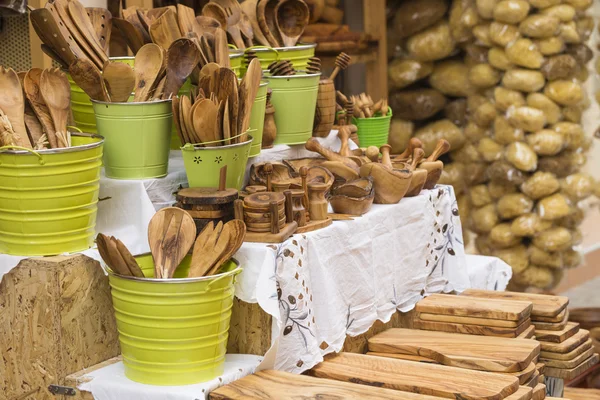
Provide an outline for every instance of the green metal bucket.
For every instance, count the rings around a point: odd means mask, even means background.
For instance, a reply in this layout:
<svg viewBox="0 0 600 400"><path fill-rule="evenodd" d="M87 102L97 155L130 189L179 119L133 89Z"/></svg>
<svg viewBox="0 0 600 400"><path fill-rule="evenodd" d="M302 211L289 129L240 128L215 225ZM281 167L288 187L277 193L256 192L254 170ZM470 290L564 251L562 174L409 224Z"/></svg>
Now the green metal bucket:
<svg viewBox="0 0 600 400"><path fill-rule="evenodd" d="M249 157L254 157L259 155L261 151L266 104L268 82L261 82L259 89L252 107L250 118L250 125L251 135L253 136L253 140L250 151Z"/></svg>
<svg viewBox="0 0 600 400"><path fill-rule="evenodd" d="M68 148L41 150L37 151L8 146L0 148L0 253L24 256L45 256L82 251L92 247L94 240L101 165L104 139L100 136L72 133L72 147Z"/></svg>
<svg viewBox="0 0 600 400"><path fill-rule="evenodd" d="M223 373L229 326L233 302L235 276L241 272L238 261L232 259L225 263L218 275L196 278L187 278L191 256L187 256L175 272L175 279L154 279L154 267L152 256L148 254L135 257L146 277L151 279L118 276L109 271L109 279L126 377L136 382L154 385L186 385L212 380Z"/></svg>
<svg viewBox="0 0 600 400"><path fill-rule="evenodd" d="M98 130L105 138L104 164L106 176L115 179L142 179L163 177L167 175L172 119L171 99L140 103L117 103L92 101L97 122Z"/></svg>
<svg viewBox="0 0 600 400"><path fill-rule="evenodd" d="M241 71L244 53L242 50L234 49L229 49L230 65L230 67L235 73L238 78L242 76Z"/></svg>
<svg viewBox="0 0 600 400"><path fill-rule="evenodd" d="M189 187L219 187L219 182L220 170L223 166L227 166L227 179L226 184L227 188L235 188L240 190L243 184L246 167L253 138L250 134L248 140L242 143L219 146L215 146L216 142L211 142L207 144L213 144L213 147L202 147L198 145L187 144L181 148L185 168L188 180Z"/></svg>
<svg viewBox="0 0 600 400"><path fill-rule="evenodd" d="M388 143L388 139L392 114L391 108L390 107L387 116L382 116L367 118L353 118L352 121L358 128L357 133L361 147L365 147L373 146L380 147L383 145Z"/></svg>
<svg viewBox="0 0 600 400"><path fill-rule="evenodd" d="M264 80L267 80L272 91L271 102L276 110L275 115L275 121L277 128L277 134L274 144L286 144L291 145L304 144L312 135L318 92L318 87L321 74L313 74L297 73L296 75L288 76L266 76Z"/></svg>
<svg viewBox="0 0 600 400"><path fill-rule="evenodd" d="M296 70L305 70L308 65L308 59L315 55L316 43L302 43L292 47L278 47L272 48L264 46L256 46L246 49L249 50L254 51L261 64L261 68L264 70L268 69L268 65L274 61L285 60L289 60ZM247 67L246 63L244 63L244 74Z"/></svg>

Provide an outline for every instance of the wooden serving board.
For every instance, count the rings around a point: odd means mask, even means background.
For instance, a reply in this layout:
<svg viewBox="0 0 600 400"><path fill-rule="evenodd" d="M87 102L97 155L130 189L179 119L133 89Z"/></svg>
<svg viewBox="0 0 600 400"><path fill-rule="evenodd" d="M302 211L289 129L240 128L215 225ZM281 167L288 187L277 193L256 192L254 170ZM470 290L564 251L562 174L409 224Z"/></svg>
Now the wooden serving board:
<svg viewBox="0 0 600 400"><path fill-rule="evenodd" d="M567 306L569 302L568 297L526 293L508 292L490 291L474 289L468 289L461 293L461 296L494 299L499 299L523 301L527 301L533 304L531 315L532 319L536 317L555 317L563 311Z"/></svg>
<svg viewBox="0 0 600 400"><path fill-rule="evenodd" d="M560 353L541 351L540 354L541 359L566 360L571 360L593 347L592 339L589 339L583 343L570 352L566 353Z"/></svg>
<svg viewBox="0 0 600 400"><path fill-rule="evenodd" d="M564 396L565 396L572 400L600 400L600 390L596 389L573 388L569 387L564 387Z"/></svg>
<svg viewBox="0 0 600 400"><path fill-rule="evenodd" d="M532 320L536 321L537 322L554 322L554 323L558 322L562 322L566 315L568 320L568 317L569 312L568 309L564 309L564 310L554 317L549 317L535 316L534 318L532 314Z"/></svg>
<svg viewBox="0 0 600 400"><path fill-rule="evenodd" d="M515 328L519 325L517 321L513 321L496 319L464 317L449 315L422 313L417 312L415 315L415 320L419 319L424 321L439 322L443 322L474 325L494 327Z"/></svg>
<svg viewBox="0 0 600 400"><path fill-rule="evenodd" d="M528 328L519 335L518 334L517 338L527 339L530 339L534 337L535 335L535 326L531 325Z"/></svg>
<svg viewBox="0 0 600 400"><path fill-rule="evenodd" d="M558 331L545 331L540 329L536 329L535 335L537 340L540 341L559 343L563 342L574 335L579 331L579 323L569 322L564 330Z"/></svg>
<svg viewBox="0 0 600 400"><path fill-rule="evenodd" d="M531 400L532 398L532 389L528 387L520 386L518 390L514 393L506 397L505 396L505 400Z"/></svg>
<svg viewBox="0 0 600 400"><path fill-rule="evenodd" d="M534 363L530 363L530 365L525 369L523 371L506 373L506 374L514 376L518 378L519 380L519 384L522 385L529 381L534 374L534 373L539 372L536 368L536 366Z"/></svg>
<svg viewBox="0 0 600 400"><path fill-rule="evenodd" d="M294 220L290 223L287 223L277 234L273 234L269 232L251 232L247 231L244 240L245 242L264 243L281 243L294 234L297 228L297 224Z"/></svg>
<svg viewBox="0 0 600 400"><path fill-rule="evenodd" d="M532 321L533 324L536 328L536 330L551 331L560 331L565 329L569 321L568 320L568 313L566 313L565 316L561 322L554 322L556 323L548 322L544 322Z"/></svg>
<svg viewBox="0 0 600 400"><path fill-rule="evenodd" d="M485 336L465 335L452 333L394 328L376 335L368 340L368 347L370 352L406 354L425 357L445 365L469 369L498 372L514 372L524 370L539 355L540 347L539 342L527 339L513 339Z"/></svg>
<svg viewBox="0 0 600 400"><path fill-rule="evenodd" d="M508 328L488 326L472 325L456 323L425 321L415 319L413 326L414 328L423 330L434 331L458 333L474 335L491 336L511 338L516 338L532 325L529 319L516 328Z"/></svg>
<svg viewBox="0 0 600 400"><path fill-rule="evenodd" d="M441 400L437 397L397 391L378 387L372 387L350 383L318 378L271 370L265 370L245 377L212 391L209 395L210 400L247 400L251 399L264 400L287 400L308 399L337 399L360 400L368 399L395 400Z"/></svg>
<svg viewBox="0 0 600 400"><path fill-rule="evenodd" d="M541 345L541 351L547 352L560 353L568 353L574 350L581 345L588 341L589 337L589 332L586 330L580 329L575 335L561 343L543 342L539 342Z"/></svg>
<svg viewBox="0 0 600 400"><path fill-rule="evenodd" d="M532 309L532 302L515 301L499 299L486 299L484 298L476 299L466 296L460 296L440 294L433 294L421 300L417 303L415 308L417 312L422 313L448 315L464 317L495 319L522 322L529 317Z"/></svg>
<svg viewBox="0 0 600 400"><path fill-rule="evenodd" d="M564 360L542 359L546 366L550 368L554 368L569 369L574 368L582 363L589 358L594 354L595 350L594 348L590 348L571 360Z"/></svg>
<svg viewBox="0 0 600 400"><path fill-rule="evenodd" d="M554 368L546 367L545 376L553 377L563 379L568 381L573 379L585 372L588 369L592 367L598 363L599 357L597 353L592 356L579 365L571 369L566 369Z"/></svg>
<svg viewBox="0 0 600 400"><path fill-rule="evenodd" d="M544 374L545 368L545 364L541 362L537 362L539 363L536 363L536 368L540 374Z"/></svg>
<svg viewBox="0 0 600 400"><path fill-rule="evenodd" d="M539 379L541 374L536 370L534 373L527 382L526 382L522 385L525 386L533 388L539 384L537 383L541 383L540 379Z"/></svg>
<svg viewBox="0 0 600 400"><path fill-rule="evenodd" d="M546 387L543 383L539 383L536 387L533 388L532 396L532 400L542 400L545 398L546 394Z"/></svg>
<svg viewBox="0 0 600 400"><path fill-rule="evenodd" d="M449 398L458 398L466 400L500 400L517 391L519 387L518 380L514 377L506 375L467 370L432 364L423 364L387 358L351 353L342 353L329 358L312 369L309 374L317 377L364 384L372 386L378 386L406 392L411 392Z"/></svg>

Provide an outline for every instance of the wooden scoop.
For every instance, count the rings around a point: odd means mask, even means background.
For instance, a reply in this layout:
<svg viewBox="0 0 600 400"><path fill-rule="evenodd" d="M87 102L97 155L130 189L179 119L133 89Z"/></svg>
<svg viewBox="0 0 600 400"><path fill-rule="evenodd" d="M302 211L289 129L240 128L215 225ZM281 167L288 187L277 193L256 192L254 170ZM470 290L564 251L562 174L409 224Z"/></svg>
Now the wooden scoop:
<svg viewBox="0 0 600 400"><path fill-rule="evenodd" d="M279 1L280 0L257 0L256 17L260 28L272 47L282 47L282 40L278 31L276 22L275 9Z"/></svg>
<svg viewBox="0 0 600 400"><path fill-rule="evenodd" d="M55 129L50 112L40 92L40 80L42 69L36 68L31 68L24 77L23 85L26 96L32 109L38 118L45 132L51 148L58 148L58 142L55 133Z"/></svg>
<svg viewBox="0 0 600 400"><path fill-rule="evenodd" d="M260 45L267 46L271 45L263 33L259 25L257 18L257 0L247 0L240 4L242 11L247 17L252 27L254 40L256 40Z"/></svg>
<svg viewBox="0 0 600 400"><path fill-rule="evenodd" d="M60 147L70 147L70 135L67 129L68 120L70 115L70 86L67 78L65 74L57 68L43 70L40 77L40 90L45 103L47 105L53 120L57 142ZM85 60L90 65L95 68L89 60Z"/></svg>
<svg viewBox="0 0 600 400"><path fill-rule="evenodd" d="M416 196L420 193L424 186L427 179L428 174L426 169L416 167L420 163L424 156L424 151L420 148L415 148L414 151L411 164L408 165L408 169L413 172L412 178L407 192L404 197L412 197Z"/></svg>
<svg viewBox="0 0 600 400"><path fill-rule="evenodd" d="M78 59L70 65L69 72L73 80L91 99L101 101L110 101L110 98L106 89L100 70L88 59Z"/></svg>
<svg viewBox="0 0 600 400"><path fill-rule="evenodd" d="M147 100L154 86L158 83L157 79L163 67L164 58L164 54L161 48L156 44L145 44L138 52L135 57L135 73L136 77L135 82L135 89L134 102L142 102Z"/></svg>
<svg viewBox="0 0 600 400"><path fill-rule="evenodd" d="M111 34L112 30L112 15L107 9L98 7L87 7L86 11L89 17L95 33L97 38L103 49L106 54L108 54Z"/></svg>
<svg viewBox="0 0 600 400"><path fill-rule="evenodd" d="M359 166L355 162L350 159L323 147L316 138L311 138L306 142L305 147L307 150L319 153L323 157L331 161L338 161L350 168L357 173L359 170Z"/></svg>
<svg viewBox="0 0 600 400"><path fill-rule="evenodd" d="M13 69L6 69L0 65L0 108L8 118L13 129L14 134L12 140L18 146L24 147L32 149L33 147L28 137L25 125L24 114L25 101L23 96L23 92L18 75Z"/></svg>
<svg viewBox="0 0 600 400"><path fill-rule="evenodd" d="M185 211L179 208L173 207L160 209L152 218L148 227L148 238L155 266L155 277L161 279L172 278L175 271L194 243L196 232L195 224L193 218Z"/></svg>
<svg viewBox="0 0 600 400"><path fill-rule="evenodd" d="M105 64L102 75L109 93L109 96L112 102L127 102L135 86L135 74L131 66L125 63L115 62L109 62Z"/></svg>
<svg viewBox="0 0 600 400"><path fill-rule="evenodd" d="M276 19L275 18L276 25L282 39L284 46L289 47L295 46L298 40L303 33L306 26L309 20L309 9L306 3L301 0L283 0L276 5L274 10Z"/></svg>
<svg viewBox="0 0 600 400"><path fill-rule="evenodd" d="M166 81L163 93L163 98L167 99L176 94L197 65L200 59L200 51L194 42L190 39L185 38L181 38L174 41L169 48L167 52Z"/></svg>
<svg viewBox="0 0 600 400"><path fill-rule="evenodd" d="M151 24L149 28L149 33L152 41L160 46L164 49L168 49L174 41L182 37L182 35L178 25L176 14L171 9L167 9L164 13Z"/></svg>
<svg viewBox="0 0 600 400"><path fill-rule="evenodd" d="M437 144L432 154L426 159L419 164L419 167L427 170L428 174L427 179L424 185L424 189L433 189L439 180L441 176L443 169L444 165L442 161L437 160L440 156L444 154L450 150L450 145L448 141L444 139L440 139Z"/></svg>
<svg viewBox="0 0 600 400"><path fill-rule="evenodd" d="M113 17L112 20L113 25L117 27L121 31L122 35L126 42L128 46L134 54L137 54L139 50L145 43L144 37L143 36L138 29L135 28L133 24L128 21L124 19Z"/></svg>

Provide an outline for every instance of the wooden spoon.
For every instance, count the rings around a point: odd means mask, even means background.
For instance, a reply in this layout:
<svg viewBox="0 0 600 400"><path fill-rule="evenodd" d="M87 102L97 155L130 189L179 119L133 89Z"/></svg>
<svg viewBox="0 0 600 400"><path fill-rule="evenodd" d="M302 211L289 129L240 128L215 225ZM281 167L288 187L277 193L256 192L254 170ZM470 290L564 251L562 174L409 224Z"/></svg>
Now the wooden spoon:
<svg viewBox="0 0 600 400"><path fill-rule="evenodd" d="M38 118L45 132L51 148L58 148L58 142L55 133L55 129L50 112L40 92L40 80L42 69L36 68L32 68L26 73L23 83L25 94L31 107Z"/></svg>
<svg viewBox="0 0 600 400"><path fill-rule="evenodd" d="M202 265L204 256L204 252L207 247L213 247L217 240L221 232L223 225L222 221L219 221L217 225L215 226L213 221L210 221L202 230L195 240L190 267L190 271L187 277L198 276L202 276Z"/></svg>
<svg viewBox="0 0 600 400"><path fill-rule="evenodd" d="M202 16L209 17L217 21L222 29L227 30L227 15L224 9L218 4L213 2L208 2L202 9Z"/></svg>
<svg viewBox="0 0 600 400"><path fill-rule="evenodd" d="M125 63L117 62L109 62L105 64L103 71L103 76L111 101L116 102L127 102L135 86L135 74L131 66Z"/></svg>
<svg viewBox="0 0 600 400"><path fill-rule="evenodd" d="M218 107L208 99L203 99L194 104L193 111L192 121L195 134L200 140L203 143L214 141L214 132L216 120L218 113Z"/></svg>
<svg viewBox="0 0 600 400"><path fill-rule="evenodd" d="M144 38L140 31L133 26L130 22L124 19L113 17L112 20L113 25L117 27L120 31L128 46L135 55L139 50L145 43Z"/></svg>
<svg viewBox="0 0 600 400"><path fill-rule="evenodd" d="M194 250L192 258L192 263L188 277L199 277L204 276L212 269L215 264L226 252L229 246L229 241L232 239L231 234L231 225L225 224L220 231L219 226L223 222L219 222L216 229L214 229L208 237L204 246L194 245ZM195 256L197 252L199 256Z"/></svg>
<svg viewBox="0 0 600 400"><path fill-rule="evenodd" d="M249 129L250 123L251 110L257 94L262 76L262 71L260 61L256 58L251 60L248 66L247 72L241 82L240 87L239 112L238 121L238 134L245 134L240 140L240 142L244 142L247 138L246 132ZM243 92L244 96L241 95Z"/></svg>
<svg viewBox="0 0 600 400"><path fill-rule="evenodd" d="M12 68L6 69L0 65L0 108L8 118L12 126L14 134L13 139L14 143L18 146L25 147L31 149L33 148L27 133L24 120L24 111L25 101L23 96L23 92L18 75Z"/></svg>
<svg viewBox="0 0 600 400"><path fill-rule="evenodd" d="M134 102L142 102L147 100L154 86L158 83L157 80L163 67L164 57L162 49L156 44L149 43L143 46L138 52L135 57L135 73L136 77L135 82L135 89Z"/></svg>
<svg viewBox="0 0 600 400"><path fill-rule="evenodd" d="M169 207L159 210L152 218L148 227L148 238L155 266L155 277L161 279L171 278L175 271L194 243L196 235L196 228L193 218L185 211L179 208L173 207Z"/></svg>
<svg viewBox="0 0 600 400"><path fill-rule="evenodd" d="M112 16L110 12L105 8L93 7L87 7L86 10L92 24L95 34L105 53L108 54L110 45L110 40L112 29Z"/></svg>
<svg viewBox="0 0 600 400"><path fill-rule="evenodd" d="M111 236L111 240L115 242L118 251L121 257L124 261L132 276L139 277L145 277L139 265L127 247L119 240Z"/></svg>
<svg viewBox="0 0 600 400"><path fill-rule="evenodd" d="M191 113L192 106L190 98L187 96L182 96L180 100L180 116L181 120L180 122L184 128L190 143L195 144L200 142L200 138L196 137L196 136L192 119L192 111Z"/></svg>
<svg viewBox="0 0 600 400"><path fill-rule="evenodd" d="M68 65L78 58L84 58L88 57L69 34L64 25L59 25L57 19L48 9L43 8L30 11L30 19L34 29L42 41L47 45L52 48L55 53Z"/></svg>
<svg viewBox="0 0 600 400"><path fill-rule="evenodd" d="M256 12L257 20L259 24L260 28L272 47L281 47L283 42L278 30L276 21L275 9L280 0L258 0Z"/></svg>
<svg viewBox="0 0 600 400"><path fill-rule="evenodd" d="M70 147L70 135L67 130L67 126L70 113L70 86L67 78L65 74L57 68L52 69L46 69L42 71L40 78L40 90L43 98L50 112L53 121L58 144L61 147ZM85 60L90 66L94 66L89 60Z"/></svg>
<svg viewBox="0 0 600 400"><path fill-rule="evenodd" d="M236 253L242 245L246 234L246 226L244 222L238 219L234 219L226 223L224 227L229 229L229 239L227 243L227 246L220 258L216 261L211 269L205 274L206 276L213 275L218 272L222 265Z"/></svg>
<svg viewBox="0 0 600 400"><path fill-rule="evenodd" d="M230 68L230 61L228 48L227 41L227 35L223 29L218 29L215 33L215 59L216 63L223 67Z"/></svg>
<svg viewBox="0 0 600 400"><path fill-rule="evenodd" d="M217 29L222 28L221 24L218 20L214 18L209 16L202 15L195 18L197 23L194 27L194 31L198 34L199 37L206 33L210 33L214 35Z"/></svg>
<svg viewBox="0 0 600 400"><path fill-rule="evenodd" d="M283 0L278 3L275 8L276 24L284 45L284 46L289 47L295 46L298 40L302 35L309 20L309 9L306 3L301 0Z"/></svg>
<svg viewBox="0 0 600 400"><path fill-rule="evenodd" d="M106 89L100 70L88 59L78 59L70 65L69 72L73 80L91 99L102 101L110 101L110 98Z"/></svg>
<svg viewBox="0 0 600 400"><path fill-rule="evenodd" d="M86 41L103 62L107 62L108 57L104 49L104 44L101 43L97 36L91 20L84 6L77 0L70 0L67 4L69 14L74 24ZM61 2L65 0L56 0L55 1Z"/></svg>
<svg viewBox="0 0 600 400"><path fill-rule="evenodd" d="M167 54L166 82L164 90L163 98L169 98L173 95L176 94L197 65L200 59L200 51L191 39L181 38L174 41L169 48Z"/></svg>
<svg viewBox="0 0 600 400"><path fill-rule="evenodd" d="M257 0L247 0L240 4L242 11L247 17L252 29L254 38L260 45L267 46L271 46L271 45L263 33L259 25L257 18ZM248 29L243 26L242 32ZM247 23L243 20L242 25L244 25Z"/></svg>
<svg viewBox="0 0 600 400"><path fill-rule="evenodd" d="M179 119L180 111L179 109L180 105L179 99L176 95L172 99L172 110L173 118L180 141L182 146L183 146L188 142L186 137L183 135L183 131L181 126L180 117Z"/></svg>
<svg viewBox="0 0 600 400"><path fill-rule="evenodd" d="M110 240L110 238L103 234L99 233L96 238L96 242L100 255L107 265L114 273L125 276L131 276L131 272L122 258L114 242Z"/></svg>
<svg viewBox="0 0 600 400"><path fill-rule="evenodd" d="M149 28L149 32L153 42L165 49L168 49L173 42L183 36L179 28L176 15L171 9L167 9L164 13L151 24Z"/></svg>

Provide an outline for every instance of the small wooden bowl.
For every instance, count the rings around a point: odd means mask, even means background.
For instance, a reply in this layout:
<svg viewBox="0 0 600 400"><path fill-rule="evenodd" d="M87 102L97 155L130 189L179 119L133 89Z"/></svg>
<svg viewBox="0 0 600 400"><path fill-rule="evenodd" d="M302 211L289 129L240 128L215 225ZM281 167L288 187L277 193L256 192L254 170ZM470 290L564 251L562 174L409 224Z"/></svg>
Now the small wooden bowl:
<svg viewBox="0 0 600 400"><path fill-rule="evenodd" d="M375 195L375 189L373 183L373 178L369 176L355 181L349 182L332 190L332 194L329 200L332 207L335 213L354 215L360 216L369 211L373 203Z"/></svg>

